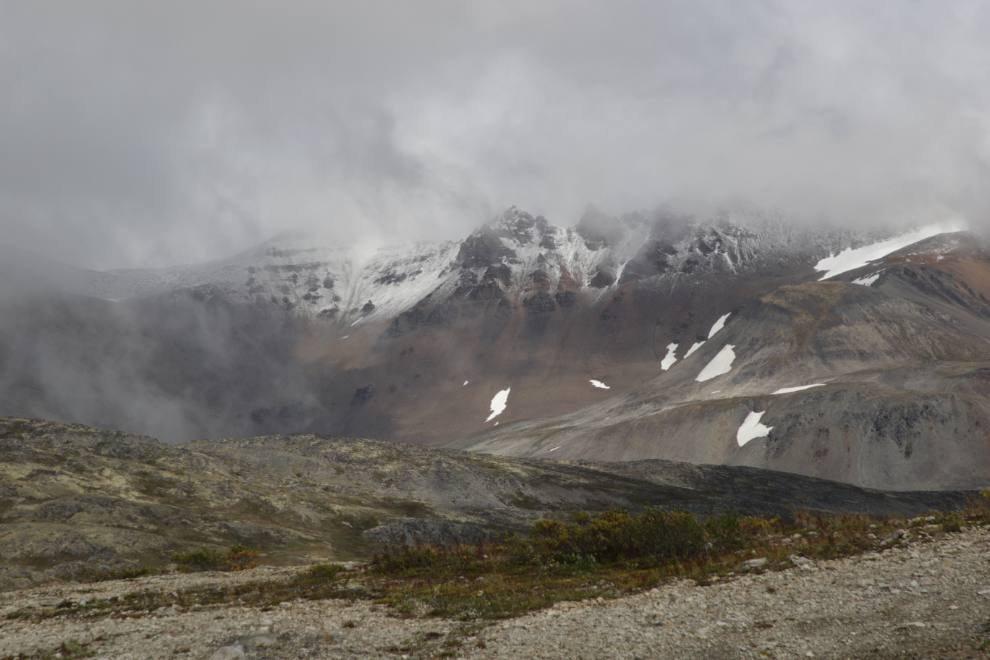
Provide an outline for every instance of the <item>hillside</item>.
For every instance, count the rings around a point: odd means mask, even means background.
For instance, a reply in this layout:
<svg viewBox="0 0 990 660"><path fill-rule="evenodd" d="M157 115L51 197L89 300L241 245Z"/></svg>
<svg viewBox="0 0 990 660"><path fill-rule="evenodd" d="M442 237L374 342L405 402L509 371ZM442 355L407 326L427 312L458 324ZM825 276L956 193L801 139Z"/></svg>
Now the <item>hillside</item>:
<svg viewBox="0 0 990 660"><path fill-rule="evenodd" d="M177 551L242 543L262 550L266 562L278 565L368 557L385 544L417 539L442 542L524 530L537 519L619 507L636 511L647 505L677 506L703 516L733 507L745 514L790 517L797 511L831 514L858 512L876 515L915 515L934 508L953 509L965 502L966 492L891 493L750 468L685 465L659 461L609 465L535 459L505 458L388 442L303 435L203 441L173 447L150 438L74 425L9 418L0 419L0 588L21 588L53 579L86 579L144 565L161 566Z"/></svg>
<svg viewBox="0 0 990 660"><path fill-rule="evenodd" d="M990 372L990 279L990 259L968 234L950 234L918 243L831 279L784 286L758 296L733 311L695 352L649 382L605 401L556 417L537 418L499 426L450 443L449 447L506 455L623 461L661 458L691 462L757 466L832 479L865 486L899 489L979 488L990 483L990 402L985 380Z"/></svg>

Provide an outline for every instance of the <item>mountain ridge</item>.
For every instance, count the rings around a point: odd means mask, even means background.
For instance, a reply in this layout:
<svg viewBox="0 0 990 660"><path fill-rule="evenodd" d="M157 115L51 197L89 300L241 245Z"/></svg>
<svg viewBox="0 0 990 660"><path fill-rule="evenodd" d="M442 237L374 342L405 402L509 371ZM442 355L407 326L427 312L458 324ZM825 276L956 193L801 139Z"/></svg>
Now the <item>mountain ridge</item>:
<svg viewBox="0 0 990 660"><path fill-rule="evenodd" d="M342 249L318 246L307 236L283 236L226 260L151 272L113 272L96 285L82 277L71 291L59 290L56 276L43 287L0 297L0 413L91 423L175 440L314 432L524 455L625 460L656 458L764 466L878 487L979 487L990 470L982 438L990 407L979 385L990 346L990 260L980 239L947 226L909 234L796 225L782 214L749 209L694 217L664 210L611 217L591 208L573 228L560 227L513 207L460 241L385 249L361 263ZM770 430L738 445L737 431L750 415L763 415L752 431ZM93 297L129 287L146 293L113 301ZM497 395L506 399L496 415L492 407ZM777 394L777 389L820 387Z"/></svg>

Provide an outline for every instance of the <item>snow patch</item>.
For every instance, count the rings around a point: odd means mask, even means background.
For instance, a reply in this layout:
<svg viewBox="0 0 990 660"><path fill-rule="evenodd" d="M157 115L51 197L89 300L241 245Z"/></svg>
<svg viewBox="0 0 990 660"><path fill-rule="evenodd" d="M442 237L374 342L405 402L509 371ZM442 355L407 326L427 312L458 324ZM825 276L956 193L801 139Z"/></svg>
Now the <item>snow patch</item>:
<svg viewBox="0 0 990 660"><path fill-rule="evenodd" d="M931 225L897 237L859 248L847 248L837 254L821 260L815 265L815 270L827 272L818 281L825 280L840 274L866 266L872 261L877 260L917 242L940 234L965 230L965 225L961 221L956 221Z"/></svg>
<svg viewBox="0 0 990 660"><path fill-rule="evenodd" d="M498 392L493 398L490 405L491 413L489 417L485 421L486 423L504 411L506 407L508 395L509 395L511 388L506 389Z"/></svg>
<svg viewBox="0 0 990 660"><path fill-rule="evenodd" d="M549 450L551 452L555 451L561 447L562 446L558 446L554 448Z"/></svg>
<svg viewBox="0 0 990 660"><path fill-rule="evenodd" d="M704 341L698 342L693 345L687 352L684 357L684 360L700 348L705 342Z"/></svg>
<svg viewBox="0 0 990 660"><path fill-rule="evenodd" d="M765 426L759 422L766 411L762 412L750 412L738 430L736 438L739 446L743 446L755 438L768 436L773 427Z"/></svg>
<svg viewBox="0 0 990 660"><path fill-rule="evenodd" d="M851 281L852 284L856 284L866 286L871 286L879 277L883 271L880 271L872 275L856 279Z"/></svg>
<svg viewBox="0 0 990 660"><path fill-rule="evenodd" d="M667 346L667 353L661 362L661 369L665 371L669 369L677 360L675 354L678 344L672 343Z"/></svg>
<svg viewBox="0 0 990 660"><path fill-rule="evenodd" d="M718 319L712 327L708 335L709 340L718 332L723 328L728 317L730 316L731 312L724 315Z"/></svg>
<svg viewBox="0 0 990 660"><path fill-rule="evenodd" d="M783 394L795 392L826 385L823 383L818 384L814 384L802 386L786 388L779 389L771 393L775 395L778 394Z"/></svg>
<svg viewBox="0 0 990 660"><path fill-rule="evenodd" d="M590 382L594 387L604 389L610 389L610 387L601 382L597 380L592 379Z"/></svg>
<svg viewBox="0 0 990 660"><path fill-rule="evenodd" d="M463 384L462 387L467 385L470 382L466 380Z"/></svg>
<svg viewBox="0 0 990 660"><path fill-rule="evenodd" d="M703 382L727 373L731 370L731 365L735 358L734 345L726 345L708 364L699 374L695 379L699 382Z"/></svg>

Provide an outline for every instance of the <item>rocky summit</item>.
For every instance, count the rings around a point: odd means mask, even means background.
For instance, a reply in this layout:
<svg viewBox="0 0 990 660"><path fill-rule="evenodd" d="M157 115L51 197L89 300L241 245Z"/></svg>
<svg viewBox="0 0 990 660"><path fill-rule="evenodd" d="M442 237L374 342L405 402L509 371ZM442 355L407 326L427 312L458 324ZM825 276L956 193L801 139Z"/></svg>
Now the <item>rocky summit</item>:
<svg viewBox="0 0 990 660"><path fill-rule="evenodd" d="M799 223L779 213L748 209L689 215L665 209L613 217L591 208L573 228L512 207L461 241L385 248L368 258L304 235L285 235L226 260L157 270L81 271L5 248L0 257L0 415L74 422L156 437L172 444L202 438L241 438L298 433L375 439L509 456L594 461L662 460L767 468L879 489L914 490L983 488L990 482L990 388L990 261L982 238L949 224L898 231L853 231Z"/></svg>

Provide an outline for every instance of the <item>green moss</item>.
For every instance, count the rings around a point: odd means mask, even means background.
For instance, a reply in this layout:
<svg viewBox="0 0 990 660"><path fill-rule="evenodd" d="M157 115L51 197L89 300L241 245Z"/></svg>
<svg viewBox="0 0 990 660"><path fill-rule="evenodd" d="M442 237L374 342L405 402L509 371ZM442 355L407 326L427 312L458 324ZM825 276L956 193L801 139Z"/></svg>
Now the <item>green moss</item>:
<svg viewBox="0 0 990 660"><path fill-rule="evenodd" d="M365 558L382 548L381 544L363 536L364 531L374 528L379 524L377 517L369 513L351 513L341 515L331 519L329 525L329 533L331 542L336 555L343 560Z"/></svg>

